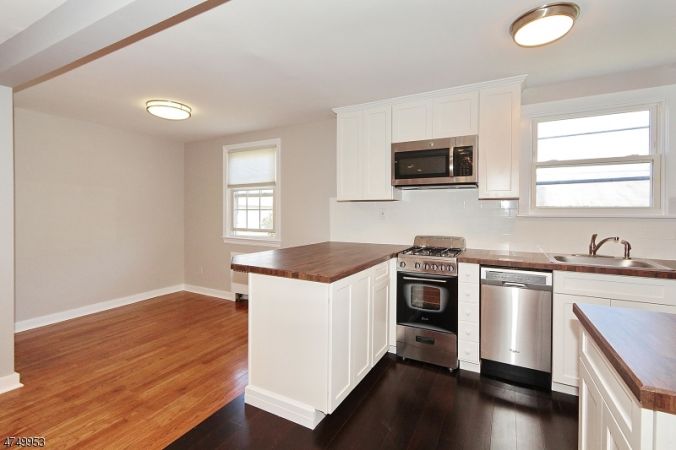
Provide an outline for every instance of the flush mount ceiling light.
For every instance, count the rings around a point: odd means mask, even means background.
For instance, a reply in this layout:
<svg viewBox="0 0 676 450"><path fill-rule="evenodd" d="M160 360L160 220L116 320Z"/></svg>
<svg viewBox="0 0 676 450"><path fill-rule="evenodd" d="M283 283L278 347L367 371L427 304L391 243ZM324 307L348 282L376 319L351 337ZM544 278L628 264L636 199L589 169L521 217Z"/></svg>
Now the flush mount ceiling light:
<svg viewBox="0 0 676 450"><path fill-rule="evenodd" d="M554 3L544 5L527 12L514 21L510 29L511 34L515 42L519 45L525 47L534 47L544 45L560 39L569 32L580 13L580 8L575 3Z"/></svg>
<svg viewBox="0 0 676 450"><path fill-rule="evenodd" d="M146 102L146 110L151 114L158 117L171 120L184 120L191 117L191 108L184 104L168 100L150 100Z"/></svg>

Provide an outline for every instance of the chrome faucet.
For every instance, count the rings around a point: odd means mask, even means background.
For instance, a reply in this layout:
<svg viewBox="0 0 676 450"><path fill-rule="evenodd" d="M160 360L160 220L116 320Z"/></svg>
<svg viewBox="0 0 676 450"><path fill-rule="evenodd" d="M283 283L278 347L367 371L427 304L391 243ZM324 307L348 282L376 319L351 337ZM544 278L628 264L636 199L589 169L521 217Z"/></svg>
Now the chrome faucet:
<svg viewBox="0 0 676 450"><path fill-rule="evenodd" d="M602 239L597 245L596 240L598 234L592 234L591 240L589 246L589 255L596 256L598 249L605 243L610 240L617 242L621 239L617 236L613 237L609 237ZM625 256L628 251L625 245ZM630 245L629 248L630 250Z"/></svg>

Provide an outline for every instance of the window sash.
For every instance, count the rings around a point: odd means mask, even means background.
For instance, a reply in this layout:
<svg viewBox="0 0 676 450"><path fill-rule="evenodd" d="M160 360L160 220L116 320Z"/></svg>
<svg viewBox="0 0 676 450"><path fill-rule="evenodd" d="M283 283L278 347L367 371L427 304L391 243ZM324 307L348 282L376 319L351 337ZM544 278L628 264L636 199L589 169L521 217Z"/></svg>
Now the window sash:
<svg viewBox="0 0 676 450"><path fill-rule="evenodd" d="M275 237L277 225L277 192L274 184L266 184L257 183L249 185L239 185L235 188L227 187L230 192L230 206L229 210L230 218L230 230L233 234L237 232L259 233L264 237ZM272 228L260 228L236 227L236 217L238 211L246 211L248 225L248 211L257 211L259 215L259 224L261 211L270 211L272 215ZM249 190L256 191L271 190L272 203L272 207L261 207L260 199L268 195L258 195L259 201L258 207L249 208L248 201L245 208L238 207L236 197L238 192L249 191Z"/></svg>
<svg viewBox="0 0 676 450"><path fill-rule="evenodd" d="M597 211L625 211L630 212L655 211L661 208L661 158L657 145L658 139L657 120L658 104L640 105L631 107L592 111L554 116L539 117L532 120L532 140L533 144L531 158L530 207L530 211L556 211L588 214ZM553 160L538 162L538 124L543 122L608 115L625 112L646 111L650 111L649 132L649 154L587 159ZM633 207L603 206L584 207L574 206L537 206L537 170L541 168L572 167L590 165L618 165L632 163L650 163L652 168L650 179L650 193L649 206Z"/></svg>

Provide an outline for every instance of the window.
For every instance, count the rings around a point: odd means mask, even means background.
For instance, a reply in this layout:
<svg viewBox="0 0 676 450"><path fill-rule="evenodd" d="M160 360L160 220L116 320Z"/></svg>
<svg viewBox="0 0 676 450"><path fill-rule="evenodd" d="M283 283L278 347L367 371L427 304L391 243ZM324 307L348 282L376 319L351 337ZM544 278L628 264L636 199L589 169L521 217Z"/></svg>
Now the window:
<svg viewBox="0 0 676 450"><path fill-rule="evenodd" d="M273 244L280 241L279 173L280 140L272 140L243 144L224 146L224 239L229 240L250 240Z"/></svg>
<svg viewBox="0 0 676 450"><path fill-rule="evenodd" d="M540 210L579 211L654 211L660 208L660 162L657 149L656 116L657 106L653 105L597 114L579 114L562 118L541 118L534 121L533 185L531 189L531 205Z"/></svg>

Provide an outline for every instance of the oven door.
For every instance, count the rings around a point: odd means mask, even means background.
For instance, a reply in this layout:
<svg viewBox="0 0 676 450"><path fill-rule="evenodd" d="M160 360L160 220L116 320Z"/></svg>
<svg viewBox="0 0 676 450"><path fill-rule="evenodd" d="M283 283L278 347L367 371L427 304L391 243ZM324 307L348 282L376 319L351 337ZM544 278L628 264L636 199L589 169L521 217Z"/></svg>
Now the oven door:
<svg viewBox="0 0 676 450"><path fill-rule="evenodd" d="M397 323L403 325L423 327L435 330L457 333L457 316L458 310L457 287L457 277L452 277L415 273L397 272Z"/></svg>

